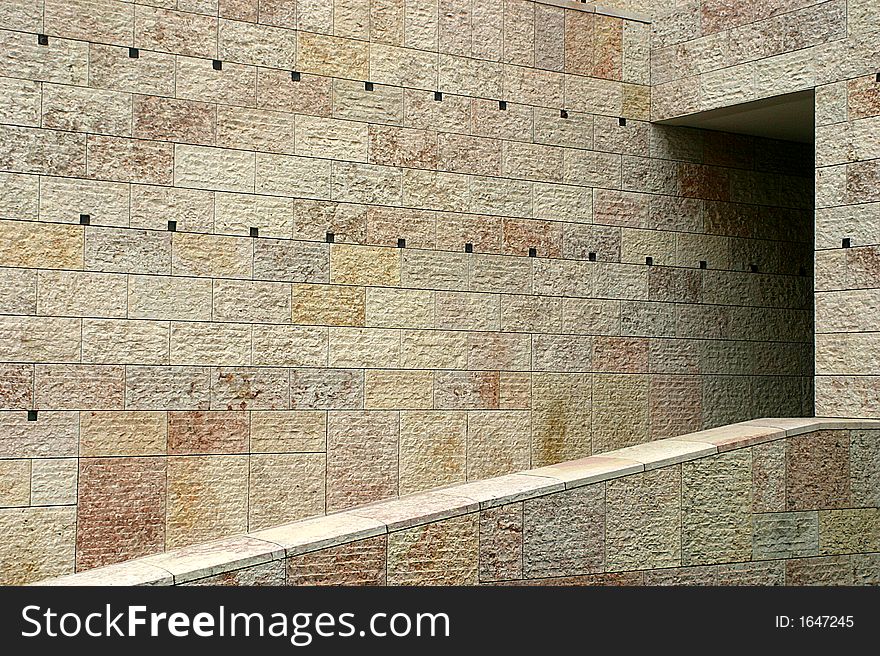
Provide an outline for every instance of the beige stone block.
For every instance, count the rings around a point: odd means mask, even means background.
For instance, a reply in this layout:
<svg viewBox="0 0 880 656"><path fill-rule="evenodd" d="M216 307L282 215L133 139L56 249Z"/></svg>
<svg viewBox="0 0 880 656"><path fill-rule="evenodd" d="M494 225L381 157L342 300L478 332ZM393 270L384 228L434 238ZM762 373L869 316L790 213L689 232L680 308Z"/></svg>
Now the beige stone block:
<svg viewBox="0 0 880 656"><path fill-rule="evenodd" d="M323 454L298 454L254 454L250 456L250 469L248 499L248 528L253 531L324 513L325 475L325 459Z"/></svg>
<svg viewBox="0 0 880 656"><path fill-rule="evenodd" d="M214 223L214 193L207 191L166 187L134 185L131 190L130 225L134 227L156 230L166 230L169 217L177 222L177 229L186 232L212 232Z"/></svg>
<svg viewBox="0 0 880 656"><path fill-rule="evenodd" d="M60 83L83 85L87 84L89 73L89 46L87 42L64 39L52 39L48 47L39 45L32 33L3 30L0 34L0 75L25 79L42 80Z"/></svg>
<svg viewBox="0 0 880 656"><path fill-rule="evenodd" d="M0 173L0 217L37 221L39 213L39 177L35 175L29 175L5 173Z"/></svg>
<svg viewBox="0 0 880 656"><path fill-rule="evenodd" d="M326 232L332 232L337 243L364 243L366 239L367 209L364 205L348 204L333 202L321 202L310 200L295 200L295 238L317 241L324 241L326 237Z"/></svg>
<svg viewBox="0 0 880 656"><path fill-rule="evenodd" d="M488 331L501 329L501 315L500 296L496 294L488 294L464 292L436 292L436 327L440 329L453 330L483 330Z"/></svg>
<svg viewBox="0 0 880 656"><path fill-rule="evenodd" d="M129 226L129 188L128 184L100 182L63 178L42 178L40 186L40 220L63 223L78 223L82 214L88 215L92 224L123 226Z"/></svg>
<svg viewBox="0 0 880 656"><path fill-rule="evenodd" d="M169 364L169 322L133 320L117 320L83 319L83 362L106 364L120 363L131 364Z"/></svg>
<svg viewBox="0 0 880 656"><path fill-rule="evenodd" d="M40 271L37 276L37 310L39 314L59 316L126 317L127 304L126 297L127 279L125 275L69 271Z"/></svg>
<svg viewBox="0 0 880 656"><path fill-rule="evenodd" d="M501 327L503 331L537 333L558 332L562 331L562 299L533 296L519 295L503 295L501 305Z"/></svg>
<svg viewBox="0 0 880 656"><path fill-rule="evenodd" d="M507 96L528 104L559 107L563 106L563 75L559 73L526 67L506 65L503 69L504 92Z"/></svg>
<svg viewBox="0 0 880 656"><path fill-rule="evenodd" d="M298 67L306 72L351 80L366 80L369 74L369 48L366 42L307 32L297 32L297 43L299 55Z"/></svg>
<svg viewBox="0 0 880 656"><path fill-rule="evenodd" d="M300 81L293 81L289 72L282 70L259 68L257 72L257 104L259 108L321 116L330 116L332 109L332 100L331 95L332 78L315 75L301 75Z"/></svg>
<svg viewBox="0 0 880 656"><path fill-rule="evenodd" d="M219 368L212 372L211 409L229 411L258 410L258 411L286 409L289 405L289 373L286 369L241 367Z"/></svg>
<svg viewBox="0 0 880 656"><path fill-rule="evenodd" d="M248 456L234 455L200 456L168 457L168 463L166 544L168 548L177 548L243 532L247 529Z"/></svg>
<svg viewBox="0 0 880 656"><path fill-rule="evenodd" d="M35 127L40 127L41 107L41 83L33 81L4 78L0 80L0 93L2 93L2 100L0 100L0 119L4 123Z"/></svg>
<svg viewBox="0 0 880 656"><path fill-rule="evenodd" d="M300 369L291 371L291 408L330 410L351 409L362 409L364 404L364 372L360 370L336 369L321 368L323 369Z"/></svg>
<svg viewBox="0 0 880 656"><path fill-rule="evenodd" d="M100 271L137 274L167 274L171 272L171 233L140 230L133 230L112 228L88 227L85 231L85 268Z"/></svg>
<svg viewBox="0 0 880 656"><path fill-rule="evenodd" d="M330 329L329 348L329 365L335 367L376 368L395 368L399 366L400 354L400 331L396 330L369 328L340 328L334 327Z"/></svg>
<svg viewBox="0 0 880 656"><path fill-rule="evenodd" d="M468 97L444 94L442 103L435 101L433 92L414 89L404 89L404 110L403 121L406 126L419 129L431 130L454 131L459 130L461 126L469 124L471 115L471 101Z"/></svg>
<svg viewBox="0 0 880 656"><path fill-rule="evenodd" d="M179 98L205 102L214 102L251 107L256 104L256 68L252 66L225 62L221 70L213 70L212 61L205 59L176 56L174 95Z"/></svg>
<svg viewBox="0 0 880 656"><path fill-rule="evenodd" d="M532 217L533 207L532 197L533 183L526 181L512 180L488 177L472 177L471 182L471 213L510 216Z"/></svg>
<svg viewBox="0 0 880 656"><path fill-rule="evenodd" d="M129 275L128 280L128 316L134 319L145 319L207 321L211 319L212 303L212 280L182 277Z"/></svg>
<svg viewBox="0 0 880 656"><path fill-rule="evenodd" d="M175 233L173 238L174 242L172 270L175 275L184 275L214 277L249 278L252 274L253 250L251 239L214 235Z"/></svg>
<svg viewBox="0 0 880 656"><path fill-rule="evenodd" d="M388 584L393 585L472 585L477 582L479 553L479 530L478 515L471 514L389 534L388 551Z"/></svg>
<svg viewBox="0 0 880 656"><path fill-rule="evenodd" d="M96 89L63 85L43 84L41 110L43 127L70 131L125 136L131 136L132 101L130 94Z"/></svg>
<svg viewBox="0 0 880 656"><path fill-rule="evenodd" d="M34 406L40 408L65 410L90 409L122 409L124 405L124 367L115 365L110 366L67 364L47 364L35 366L34 378Z"/></svg>
<svg viewBox="0 0 880 656"><path fill-rule="evenodd" d="M74 556L76 536L76 509L72 507L39 507L35 508L7 509L0 511L0 529L6 537L0 547L0 577L8 585L19 585L50 577L73 573L74 567Z"/></svg>
<svg viewBox="0 0 880 656"><path fill-rule="evenodd" d="M531 290L531 263L528 258L504 256L480 255L470 258L469 265L470 289L473 291L528 294Z"/></svg>
<svg viewBox="0 0 880 656"><path fill-rule="evenodd" d="M465 481L467 421L465 412L410 411L400 413L400 494L406 494Z"/></svg>
<svg viewBox="0 0 880 656"><path fill-rule="evenodd" d="M26 173L36 173L50 175L64 175L84 177L85 171L85 135L15 126L0 126L0 165L4 170Z"/></svg>
<svg viewBox="0 0 880 656"><path fill-rule="evenodd" d="M446 173L413 169L403 169L402 176L402 204L406 206L414 206L450 212L463 212L468 209L470 197L470 181L468 176Z"/></svg>
<svg viewBox="0 0 880 656"><path fill-rule="evenodd" d="M482 510L529 499L544 496L564 490L565 486L563 482L554 478L545 476L535 476L525 473L521 473L480 480L456 486L456 493L479 502Z"/></svg>
<svg viewBox="0 0 880 656"><path fill-rule="evenodd" d="M370 46L370 78L380 84L392 85L409 89L413 88L422 89L437 89L439 62L438 54L409 48L401 48L372 42Z"/></svg>
<svg viewBox="0 0 880 656"><path fill-rule="evenodd" d="M297 155L367 162L368 126L361 123L298 114L295 118L296 129L295 148Z"/></svg>
<svg viewBox="0 0 880 656"><path fill-rule="evenodd" d="M64 412L44 411L39 413L37 422L28 421L26 412L0 412L0 420L5 438L0 450L0 458L30 458L75 456L77 452L78 430L78 412Z"/></svg>
<svg viewBox="0 0 880 656"><path fill-rule="evenodd" d="M386 411L366 412L330 412L328 419L327 470L327 511L333 511L396 496L398 487L399 413Z"/></svg>
<svg viewBox="0 0 880 656"><path fill-rule="evenodd" d="M859 508L855 509L820 511L818 514L819 518L819 554L824 555L877 552L880 548L880 508Z"/></svg>
<svg viewBox="0 0 880 656"><path fill-rule="evenodd" d="M331 282L339 284L396 286L400 284L400 253L397 249L341 245L333 245L330 250Z"/></svg>
<svg viewBox="0 0 880 656"><path fill-rule="evenodd" d="M279 325L253 325L253 338L252 356L254 365L283 366L324 366L327 361L328 336L326 328Z"/></svg>
<svg viewBox="0 0 880 656"><path fill-rule="evenodd" d="M562 323L565 332L577 334L610 335L617 335L621 332L620 311L620 302L616 301L586 298L567 298L562 300Z"/></svg>
<svg viewBox="0 0 880 656"><path fill-rule="evenodd" d="M793 513L764 513L752 515L752 558L757 559L797 558L818 555L818 518L816 511Z"/></svg>
<svg viewBox="0 0 880 656"><path fill-rule="evenodd" d="M254 243L254 277L260 279L278 280L288 282L306 282L310 283L327 282L329 278L329 246L325 244L300 241L265 239L260 239ZM281 199L285 204L291 199Z"/></svg>
<svg viewBox="0 0 880 656"><path fill-rule="evenodd" d="M251 413L250 436L250 450L255 453L265 452L270 453L320 453L326 451L326 413L322 411L267 411Z"/></svg>
<svg viewBox="0 0 880 656"><path fill-rule="evenodd" d="M349 326L363 326L365 322L365 295L364 288L339 285L317 285L295 284L292 289L292 312L291 319L294 324Z"/></svg>
<svg viewBox="0 0 880 656"><path fill-rule="evenodd" d="M367 370L365 374L365 409L430 409L433 404L433 373L428 371L382 370Z"/></svg>
<svg viewBox="0 0 880 656"><path fill-rule="evenodd" d="M373 90L367 91L363 83L345 79L336 79L333 83L333 114L335 118L372 123L402 124L404 115L404 93L402 88L388 85L374 85Z"/></svg>
<svg viewBox="0 0 880 656"><path fill-rule="evenodd" d="M199 188L223 191L254 191L255 158L253 153L227 149L177 144L175 150L174 185L182 187Z"/></svg>
<svg viewBox="0 0 880 656"><path fill-rule="evenodd" d="M593 417L592 428L594 453L600 453L644 442L649 439L649 377L645 375L607 374L596 374L593 379Z"/></svg>
<svg viewBox="0 0 880 656"><path fill-rule="evenodd" d="M499 372L487 371L436 371L434 375L434 406L439 409L498 409L500 405L500 377Z"/></svg>
<svg viewBox="0 0 880 656"><path fill-rule="evenodd" d="M534 369L540 371L586 372L591 368L591 361L594 338L586 336L581 336L542 334L534 336L532 346Z"/></svg>
<svg viewBox="0 0 880 656"><path fill-rule="evenodd" d="M6 29L15 29L33 32L39 31L42 26L43 12L43 2L40 0L10 0L0 11L0 22Z"/></svg>
<svg viewBox="0 0 880 656"><path fill-rule="evenodd" d="M171 324L170 343L170 364L182 365L242 366L250 364L252 352L251 345L251 325L213 323L215 324L175 322Z"/></svg>
<svg viewBox="0 0 880 656"><path fill-rule="evenodd" d="M166 185L171 184L173 179L174 150L171 144L153 141L129 139L118 137L89 135L87 145L88 177L127 182Z"/></svg>
<svg viewBox="0 0 880 656"><path fill-rule="evenodd" d="M171 11L167 8L153 7L138 7L134 24L134 45L145 50L156 50L198 57L213 58L217 56L217 36L218 22L216 16L208 16L182 11Z"/></svg>
<svg viewBox="0 0 880 656"><path fill-rule="evenodd" d="M215 215L214 230L219 233L249 235L251 227L258 228L260 237L271 237L290 238L294 229L294 199L247 194L215 193L214 209ZM254 243L255 259L259 248L269 242L263 240ZM272 277L257 273L255 264L255 277Z"/></svg>
<svg viewBox="0 0 880 656"><path fill-rule="evenodd" d="M31 460L27 459L19 460L0 460L0 507L30 506L31 493Z"/></svg>
<svg viewBox="0 0 880 656"><path fill-rule="evenodd" d="M0 356L6 362L76 362L80 361L81 339L81 319L3 316L0 320L4 338L0 344Z"/></svg>
<svg viewBox="0 0 880 656"><path fill-rule="evenodd" d="M468 368L472 370L496 370L529 371L532 353L531 340L530 336L526 334L509 334L494 332L469 332L468 337Z"/></svg>
<svg viewBox="0 0 880 656"><path fill-rule="evenodd" d="M52 34L64 33L68 37L73 38L131 45L134 21L134 6L115 0L45 0L43 18L45 30Z"/></svg>
<svg viewBox="0 0 880 656"><path fill-rule="evenodd" d="M468 417L468 441L467 478L473 480L498 476L530 468L530 413L526 411L472 411Z"/></svg>
<svg viewBox="0 0 880 656"><path fill-rule="evenodd" d="M109 412L92 411L80 413L79 432L79 456L85 457L164 455L166 451L167 431L167 418L165 412L121 412L117 411Z"/></svg>
<svg viewBox="0 0 880 656"><path fill-rule="evenodd" d="M591 435L592 379L591 374L534 373L532 377L531 394L531 465L538 467L591 455Z"/></svg>
<svg viewBox="0 0 880 656"><path fill-rule="evenodd" d="M128 366L126 370L126 408L132 410L164 410L170 408L177 410L207 410L210 406L210 369L204 367L152 366Z"/></svg>
<svg viewBox="0 0 880 656"><path fill-rule="evenodd" d="M344 162L334 162L333 167L331 191L332 198L337 201L387 205L399 205L402 191L401 180L401 170L394 167L390 167Z"/></svg>
<svg viewBox="0 0 880 656"><path fill-rule="evenodd" d="M401 334L401 356L400 365L406 368L415 369L464 369L467 365L467 334L459 331L421 330L403 330Z"/></svg>
<svg viewBox="0 0 880 656"><path fill-rule="evenodd" d="M71 505L77 503L78 462L77 458L45 458L32 460L31 493L31 504L35 506L40 505Z"/></svg>
<svg viewBox="0 0 880 656"><path fill-rule="evenodd" d="M681 472L679 467L669 467L606 482L606 568L611 571L679 566L681 562L681 536L680 532L681 500Z"/></svg>
<svg viewBox="0 0 880 656"><path fill-rule="evenodd" d="M861 506L877 506L880 498L880 438L880 433L873 430L853 430L851 434L850 447L850 461L851 493L854 504Z"/></svg>
<svg viewBox="0 0 880 656"><path fill-rule="evenodd" d="M128 48L92 43L66 41L60 43L69 44L77 50L82 49L82 73L87 71L89 84L95 87L129 92L167 96L173 96L175 87L175 55L145 50L140 52L137 59L129 58ZM79 67L74 65L67 70L75 73L79 72ZM53 42L57 44L59 40L50 40L50 47ZM44 51L47 48L34 45ZM85 84L85 74L81 83ZM65 82L60 78L57 82Z"/></svg>
<svg viewBox="0 0 880 656"><path fill-rule="evenodd" d="M441 133L438 140L439 146L439 164L441 169L452 172L501 176L502 162L502 141L498 139L485 138L466 135Z"/></svg>
<svg viewBox="0 0 880 656"><path fill-rule="evenodd" d="M333 33L338 36L343 37L368 40L370 36L370 2L366 0L333 0Z"/></svg>
<svg viewBox="0 0 880 656"><path fill-rule="evenodd" d="M591 77L573 76L566 76L565 81L565 94L566 104L571 110L589 113L616 116L622 115L623 105L623 85L618 82Z"/></svg>
<svg viewBox="0 0 880 656"><path fill-rule="evenodd" d="M38 272L34 270L7 268L0 270L0 310L3 314L30 315L36 313L37 299L37 289L36 284Z"/></svg>
<svg viewBox="0 0 880 656"><path fill-rule="evenodd" d="M479 575L481 583L489 581L516 580L522 578L523 562L523 511L522 504L512 504L502 507L484 510L480 514L480 562Z"/></svg>
<svg viewBox="0 0 880 656"><path fill-rule="evenodd" d="M216 142L220 147L294 154L295 150L294 123L288 113L259 109L221 105L217 107Z"/></svg>
<svg viewBox="0 0 880 656"><path fill-rule="evenodd" d="M372 327L395 328L413 328L428 329L434 327L434 292L421 290L412 290L385 288L368 288L366 295L366 325Z"/></svg>
<svg viewBox="0 0 880 656"><path fill-rule="evenodd" d="M297 52L297 34L294 30L268 26L244 21L235 21L220 19L217 37L217 51L220 59L274 68L291 69L296 68Z"/></svg>
<svg viewBox="0 0 880 656"><path fill-rule="evenodd" d="M406 246L421 249L435 248L436 244L435 239L435 232L437 213L432 211L424 210L413 210L401 208L370 206L367 212L367 228L366 243L388 246L397 246L401 238L406 240ZM388 128L392 130L398 130L398 128Z"/></svg>
<svg viewBox="0 0 880 656"><path fill-rule="evenodd" d="M401 281L402 285L409 288L462 290L467 288L468 266L468 256L464 253L452 253L437 251L419 251L406 249L402 254L402 264Z"/></svg>
<svg viewBox="0 0 880 656"><path fill-rule="evenodd" d="M250 323L285 323L290 319L291 307L291 286L286 283L226 280L214 280L213 295L213 313L212 318L216 321L234 321Z"/></svg>
<svg viewBox="0 0 880 656"><path fill-rule="evenodd" d="M462 57L451 55L441 54L439 60L439 71L438 75L439 87L450 93L483 98L501 98L504 90L502 68L500 63ZM510 97L519 98L517 94L511 92Z"/></svg>
<svg viewBox="0 0 880 656"><path fill-rule="evenodd" d="M329 160L281 155L257 153L256 162L256 192L273 195L296 196L323 199L330 199L331 165Z"/></svg>
<svg viewBox="0 0 880 656"><path fill-rule="evenodd" d="M589 149L593 147L593 135L594 117L590 114L578 112L567 112L567 118L563 118L558 110L552 109L535 108L534 122L535 141L544 144Z"/></svg>
<svg viewBox="0 0 880 656"><path fill-rule="evenodd" d="M682 565L692 565L742 561L750 559L752 554L751 511L752 459L750 451L743 449L722 455L682 464L682 483Z"/></svg>
<svg viewBox="0 0 880 656"><path fill-rule="evenodd" d="M503 155L503 172L507 177L547 182L561 182L563 175L563 149L553 146L515 142L504 142Z"/></svg>

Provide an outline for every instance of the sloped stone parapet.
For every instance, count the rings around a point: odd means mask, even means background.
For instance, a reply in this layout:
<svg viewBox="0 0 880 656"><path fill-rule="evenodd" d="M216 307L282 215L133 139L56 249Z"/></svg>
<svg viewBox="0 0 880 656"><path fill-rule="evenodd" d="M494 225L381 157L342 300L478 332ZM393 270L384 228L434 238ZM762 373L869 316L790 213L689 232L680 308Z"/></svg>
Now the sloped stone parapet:
<svg viewBox="0 0 880 656"><path fill-rule="evenodd" d="M594 584L608 578L628 584L681 584L685 582L737 584L871 583L880 581L880 523L873 519L880 510L864 507L863 482L880 478L880 459L863 457L865 442L880 442L880 421L821 418L770 418L738 423L508 475L439 488L305 520L44 581L39 585L132 585L325 583L454 584L537 582ZM329 570L344 561L344 576Z"/></svg>

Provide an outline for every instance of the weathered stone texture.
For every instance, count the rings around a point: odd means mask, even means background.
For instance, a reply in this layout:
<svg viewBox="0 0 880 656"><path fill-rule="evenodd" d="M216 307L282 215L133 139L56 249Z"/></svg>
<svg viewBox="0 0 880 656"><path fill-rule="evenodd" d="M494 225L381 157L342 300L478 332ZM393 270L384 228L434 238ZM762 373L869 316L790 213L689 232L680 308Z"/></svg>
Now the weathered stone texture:
<svg viewBox="0 0 880 656"><path fill-rule="evenodd" d="M461 585L476 584L478 577L479 545L479 523L477 515L473 514L389 534L388 541L387 583L391 585Z"/></svg>

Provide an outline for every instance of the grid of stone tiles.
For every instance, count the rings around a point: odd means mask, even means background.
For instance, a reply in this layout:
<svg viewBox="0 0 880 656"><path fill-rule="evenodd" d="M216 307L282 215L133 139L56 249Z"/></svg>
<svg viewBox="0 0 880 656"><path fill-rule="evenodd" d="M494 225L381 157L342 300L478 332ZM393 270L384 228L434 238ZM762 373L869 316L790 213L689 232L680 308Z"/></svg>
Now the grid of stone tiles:
<svg viewBox="0 0 880 656"><path fill-rule="evenodd" d="M421 0L321 0L311 3L212 3L168 9L112 0L10 0L0 10L0 325L7 337L0 346L0 530L9 537L0 550L3 562L33 564L32 577L99 565L433 487L489 477L756 416L810 412L812 392L808 178L801 165L804 153L785 144L649 125L649 24L579 3L450 3L449 13ZM59 549L44 551L48 534Z"/></svg>
<svg viewBox="0 0 880 656"><path fill-rule="evenodd" d="M49 585L209 584L213 585L394 584L437 585L534 583L552 585L724 584L733 585L876 584L880 579L880 421L815 419L763 419L722 427L492 479L440 489L111 566L44 582Z"/></svg>

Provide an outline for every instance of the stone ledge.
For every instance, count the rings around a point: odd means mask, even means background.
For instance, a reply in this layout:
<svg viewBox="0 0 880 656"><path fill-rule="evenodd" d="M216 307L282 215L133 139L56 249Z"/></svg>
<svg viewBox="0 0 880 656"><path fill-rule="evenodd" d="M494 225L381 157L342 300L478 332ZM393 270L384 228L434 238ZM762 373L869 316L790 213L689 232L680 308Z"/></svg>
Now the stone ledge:
<svg viewBox="0 0 880 656"><path fill-rule="evenodd" d="M635 21L646 23L650 23L653 19L649 16L636 12L614 8L615 7L580 2L580 0L535 0L536 3L550 5L572 10L588 13L593 13Z"/></svg>
<svg viewBox="0 0 880 656"><path fill-rule="evenodd" d="M158 585L179 584L292 556L299 555L483 510L637 473L702 458L726 451L821 430L880 430L880 421L830 418L770 418L748 421L625 448L598 455L489 479L460 484L392 499L324 516L318 516L273 528L193 546L39 582L35 585Z"/></svg>

